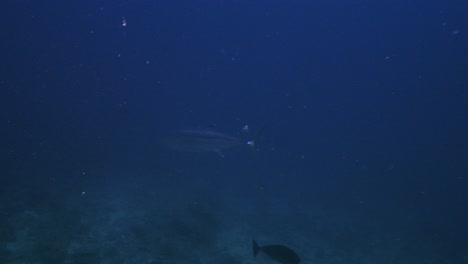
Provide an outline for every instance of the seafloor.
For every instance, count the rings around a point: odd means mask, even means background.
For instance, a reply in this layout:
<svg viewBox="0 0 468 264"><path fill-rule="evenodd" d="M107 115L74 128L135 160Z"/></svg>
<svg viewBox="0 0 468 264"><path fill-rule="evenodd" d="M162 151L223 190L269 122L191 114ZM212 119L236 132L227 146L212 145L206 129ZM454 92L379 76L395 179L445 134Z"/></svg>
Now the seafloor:
<svg viewBox="0 0 468 264"><path fill-rule="evenodd" d="M252 257L251 240L256 239L260 245L273 244L283 244L292 248L302 257L302 263L331 264L376 264L457 264L467 260L453 254L444 242L435 240L414 228L419 220L410 218L388 221L384 216L355 208L342 208L321 205L321 201L313 202L288 199L276 191L268 192L268 188L259 190L246 185L246 194L241 196L237 190L229 191L229 187L218 185L215 189L226 188L217 192L206 187L210 179L200 180L198 187L192 183L184 185L176 179L156 182L151 177L140 180L137 175L117 181L107 180L81 186L70 183L44 184L24 184L2 189L0 200L0 263L11 264L91 264L95 263L110 264L228 264L275 263L265 256Z"/></svg>

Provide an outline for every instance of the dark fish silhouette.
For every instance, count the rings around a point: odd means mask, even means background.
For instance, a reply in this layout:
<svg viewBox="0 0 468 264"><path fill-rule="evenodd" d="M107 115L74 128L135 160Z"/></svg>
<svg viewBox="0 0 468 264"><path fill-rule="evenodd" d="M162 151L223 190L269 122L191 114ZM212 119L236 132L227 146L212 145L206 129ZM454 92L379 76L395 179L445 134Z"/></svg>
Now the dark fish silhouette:
<svg viewBox="0 0 468 264"><path fill-rule="evenodd" d="M283 264L299 264L300 262L300 257L291 249L285 246L279 245L272 245L260 247L256 242L257 241L253 240L253 255L254 257L261 251L276 261Z"/></svg>
<svg viewBox="0 0 468 264"><path fill-rule="evenodd" d="M162 138L162 143L173 150L183 152L216 152L223 157L222 150L235 146L242 145L247 145L254 146L258 137L263 129L263 128L257 132L253 140L248 141L233 137L215 131L207 130L183 130L169 135Z"/></svg>

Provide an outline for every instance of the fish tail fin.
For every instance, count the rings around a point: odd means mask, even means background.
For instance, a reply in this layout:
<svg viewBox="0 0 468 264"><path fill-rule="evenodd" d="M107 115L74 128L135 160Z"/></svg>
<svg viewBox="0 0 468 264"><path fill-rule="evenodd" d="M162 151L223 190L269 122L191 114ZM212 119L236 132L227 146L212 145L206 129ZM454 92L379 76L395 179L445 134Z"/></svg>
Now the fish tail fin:
<svg viewBox="0 0 468 264"><path fill-rule="evenodd" d="M256 145L258 142L258 140L263 132L266 126L267 125L263 125L255 134L253 138L251 139L253 140L247 141L247 144L251 146L253 150L254 148L255 150Z"/></svg>
<svg viewBox="0 0 468 264"><path fill-rule="evenodd" d="M253 257L255 257L259 252L261 248L260 248L255 240L253 240Z"/></svg>

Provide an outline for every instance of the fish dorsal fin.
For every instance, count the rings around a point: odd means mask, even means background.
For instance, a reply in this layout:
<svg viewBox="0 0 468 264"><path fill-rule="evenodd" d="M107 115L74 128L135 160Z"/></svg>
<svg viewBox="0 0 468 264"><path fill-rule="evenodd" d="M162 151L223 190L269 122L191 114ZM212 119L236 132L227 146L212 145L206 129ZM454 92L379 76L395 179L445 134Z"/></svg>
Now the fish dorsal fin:
<svg viewBox="0 0 468 264"><path fill-rule="evenodd" d="M210 125L199 125L198 124L197 129L201 130L212 131L217 131L217 126L216 124L212 124Z"/></svg>

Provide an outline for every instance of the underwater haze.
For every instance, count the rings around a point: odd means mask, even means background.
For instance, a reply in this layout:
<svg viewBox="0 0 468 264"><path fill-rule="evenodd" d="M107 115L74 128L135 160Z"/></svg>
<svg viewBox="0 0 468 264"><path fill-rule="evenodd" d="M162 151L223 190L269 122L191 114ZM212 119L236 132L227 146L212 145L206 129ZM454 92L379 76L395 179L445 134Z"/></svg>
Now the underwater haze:
<svg viewBox="0 0 468 264"><path fill-rule="evenodd" d="M15 264L319 264L468 264L468 16L467 1L405 0L263 0L90 0L70 1L1 0L0 5L0 103L0 215L0 264ZM259 246L252 248L254 239Z"/></svg>

